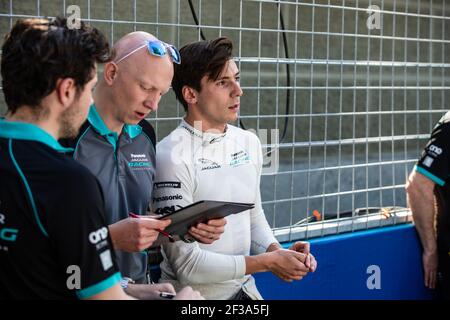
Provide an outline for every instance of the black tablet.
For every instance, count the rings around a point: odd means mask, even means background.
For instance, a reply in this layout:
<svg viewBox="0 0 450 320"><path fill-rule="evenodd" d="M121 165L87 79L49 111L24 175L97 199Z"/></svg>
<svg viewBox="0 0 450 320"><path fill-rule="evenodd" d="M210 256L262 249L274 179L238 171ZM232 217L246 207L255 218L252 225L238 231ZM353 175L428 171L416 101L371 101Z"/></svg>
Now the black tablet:
<svg viewBox="0 0 450 320"><path fill-rule="evenodd" d="M228 202L220 201L204 200L192 204L176 211L158 217L158 219L171 219L171 224L163 230L173 235L180 235L184 236L188 231L189 228L201 222L205 222L212 219L222 218L232 214L234 214L254 208L254 203L246 203Z"/></svg>

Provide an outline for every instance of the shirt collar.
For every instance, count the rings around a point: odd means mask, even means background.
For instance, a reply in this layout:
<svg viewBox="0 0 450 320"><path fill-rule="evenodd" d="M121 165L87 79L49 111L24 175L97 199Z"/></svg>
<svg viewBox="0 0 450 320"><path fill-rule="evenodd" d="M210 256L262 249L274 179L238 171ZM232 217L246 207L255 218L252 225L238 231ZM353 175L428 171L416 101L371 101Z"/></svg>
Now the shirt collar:
<svg viewBox="0 0 450 320"><path fill-rule="evenodd" d="M186 119L182 119L180 126L181 127L190 133L191 135L201 139L203 143L208 142L211 144L221 141L227 134L228 130L228 124L225 128L225 132L221 133L203 132L194 127L192 127L189 123L184 120Z"/></svg>
<svg viewBox="0 0 450 320"><path fill-rule="evenodd" d="M70 152L74 150L71 148L66 148L62 147L56 139L47 132L36 125L29 123L12 121L8 121L4 119L0 119L0 137L4 138L22 140L36 141L42 143L59 152Z"/></svg>
<svg viewBox="0 0 450 320"><path fill-rule="evenodd" d="M100 115L96 109L95 104L92 104L88 116L88 121L100 135L105 136L117 135L116 133L111 131L106 125ZM123 129L128 135L132 139L138 136L142 132L142 128L139 124L131 125L125 124Z"/></svg>

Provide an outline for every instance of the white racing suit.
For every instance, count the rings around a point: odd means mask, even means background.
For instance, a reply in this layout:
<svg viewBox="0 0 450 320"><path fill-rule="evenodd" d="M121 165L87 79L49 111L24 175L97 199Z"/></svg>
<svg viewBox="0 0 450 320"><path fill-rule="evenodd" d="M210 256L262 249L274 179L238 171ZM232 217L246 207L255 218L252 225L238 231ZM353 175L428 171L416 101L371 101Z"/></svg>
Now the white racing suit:
<svg viewBox="0 0 450 320"><path fill-rule="evenodd" d="M156 160L156 175L153 204L157 213L171 212L201 200L211 200L250 203L255 203L254 209L227 216L225 230L220 239L209 245L196 242L190 243L179 241L163 245L162 252L164 259L161 265L161 282L171 282L177 289L189 285L200 291L206 299L230 299L242 288L252 299L262 299L255 285L254 277L245 274L245 256L264 253L270 244L277 242L267 222L262 207L259 187L262 168L262 156L261 143L254 133L229 125L224 133L205 133L192 127L184 119L179 126L157 145Z"/></svg>

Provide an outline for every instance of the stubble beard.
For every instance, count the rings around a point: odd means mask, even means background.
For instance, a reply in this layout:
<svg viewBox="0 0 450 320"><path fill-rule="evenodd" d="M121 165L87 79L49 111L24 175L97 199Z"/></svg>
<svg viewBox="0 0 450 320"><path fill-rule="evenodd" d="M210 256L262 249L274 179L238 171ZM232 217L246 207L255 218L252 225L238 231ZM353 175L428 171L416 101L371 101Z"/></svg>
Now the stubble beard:
<svg viewBox="0 0 450 320"><path fill-rule="evenodd" d="M79 117L80 111L78 106L72 105L60 115L60 121L59 138L74 138L78 135L81 124L79 124L76 122Z"/></svg>

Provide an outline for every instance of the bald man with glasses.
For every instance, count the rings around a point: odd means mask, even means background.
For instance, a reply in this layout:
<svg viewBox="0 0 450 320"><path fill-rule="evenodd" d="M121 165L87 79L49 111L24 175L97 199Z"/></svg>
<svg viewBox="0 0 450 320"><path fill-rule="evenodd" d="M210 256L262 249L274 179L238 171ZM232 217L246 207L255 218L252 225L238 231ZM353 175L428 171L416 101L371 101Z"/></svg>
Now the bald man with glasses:
<svg viewBox="0 0 450 320"><path fill-rule="evenodd" d="M167 227L170 222L155 219L148 217L153 195L153 185L155 174L155 150L156 140L153 128L146 120L150 113L156 111L161 97L169 91L174 71L173 63L181 63L180 56L176 48L145 32L134 32L124 36L114 46L114 60L106 64L94 92L94 103L90 108L88 119L83 125L77 138L63 143L74 148L73 158L88 168L100 181L106 204L106 218L113 244L116 250L117 261L123 277L122 286L128 294L140 299L158 299L168 293L175 294L174 286L166 284L152 284L147 268L148 260L146 248L158 246L162 240L159 231ZM203 243L211 243L220 237L224 230L225 219L219 219L190 228L190 236ZM188 287L183 289L177 294L178 298L196 299L201 297L199 293Z"/></svg>

